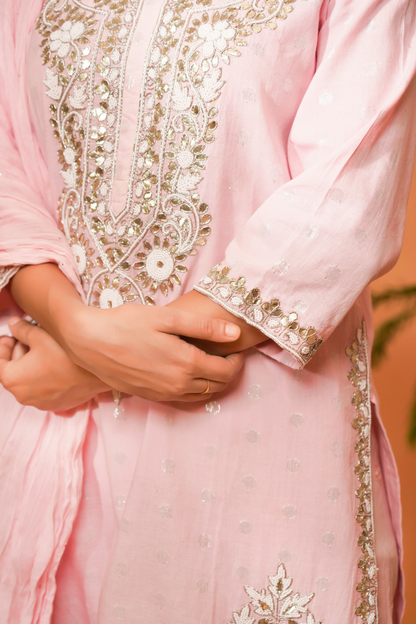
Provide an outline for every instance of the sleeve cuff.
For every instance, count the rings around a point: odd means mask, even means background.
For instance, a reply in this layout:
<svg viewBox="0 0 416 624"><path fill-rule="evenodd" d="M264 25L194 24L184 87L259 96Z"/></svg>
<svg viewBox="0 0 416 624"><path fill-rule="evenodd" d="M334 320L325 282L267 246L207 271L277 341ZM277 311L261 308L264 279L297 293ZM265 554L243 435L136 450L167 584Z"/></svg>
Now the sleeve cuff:
<svg viewBox="0 0 416 624"><path fill-rule="evenodd" d="M0 290L2 290L9 282L12 277L18 272L21 267L19 266L8 266L4 267L0 267Z"/></svg>
<svg viewBox="0 0 416 624"><path fill-rule="evenodd" d="M233 278L229 276L230 268L217 265L193 287L197 291L208 296L215 302L256 328L293 356L302 368L309 362L322 342L317 336L315 328L311 327L306 328L301 326L296 311L285 315L280 306L279 299L273 299L269 302L262 301L260 290L256 287L250 290L245 287L246 281L245 277Z"/></svg>

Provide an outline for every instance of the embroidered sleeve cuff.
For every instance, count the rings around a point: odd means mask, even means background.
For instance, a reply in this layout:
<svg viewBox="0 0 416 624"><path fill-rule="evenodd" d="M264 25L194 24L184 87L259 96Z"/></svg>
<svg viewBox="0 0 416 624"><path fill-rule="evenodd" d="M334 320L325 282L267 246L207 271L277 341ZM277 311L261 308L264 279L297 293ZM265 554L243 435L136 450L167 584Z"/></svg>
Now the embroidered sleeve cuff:
<svg viewBox="0 0 416 624"><path fill-rule="evenodd" d="M9 282L12 277L18 272L21 267L19 266L7 266L5 267L0 267L0 290L2 290Z"/></svg>
<svg viewBox="0 0 416 624"><path fill-rule="evenodd" d="M206 295L233 314L243 319L249 324L257 328L265 335L291 354L302 367L308 363L322 342L317 336L316 331L313 327L304 328L300 325L296 311L285 315L280 306L279 299L273 299L269 302L262 301L259 288L247 289L245 285L246 281L244 277L234 278L229 276L230 268L217 265L193 288L199 292Z"/></svg>

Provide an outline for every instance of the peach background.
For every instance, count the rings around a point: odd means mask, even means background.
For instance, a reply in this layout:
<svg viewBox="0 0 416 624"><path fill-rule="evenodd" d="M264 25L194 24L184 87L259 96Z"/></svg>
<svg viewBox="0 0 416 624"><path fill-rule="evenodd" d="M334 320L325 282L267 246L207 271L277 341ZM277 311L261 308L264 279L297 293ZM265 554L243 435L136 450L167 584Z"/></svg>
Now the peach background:
<svg viewBox="0 0 416 624"><path fill-rule="evenodd" d="M389 436L397 462L401 480L403 513L404 547L405 558L404 563L406 579L406 600L407 604L403 624L414 624L416 620L416 498L415 494L416 478L416 447L411 447L407 441L408 415L416 387L416 317L402 332L398 334L389 348L385 360L374 372L375 384L380 398L381 415ZM402 254L396 266L387 274L373 283L373 291L377 292L386 288L412 284L416 284L416 167L409 202L407 224ZM383 309L375 312L376 325L397 309L392 304Z"/></svg>

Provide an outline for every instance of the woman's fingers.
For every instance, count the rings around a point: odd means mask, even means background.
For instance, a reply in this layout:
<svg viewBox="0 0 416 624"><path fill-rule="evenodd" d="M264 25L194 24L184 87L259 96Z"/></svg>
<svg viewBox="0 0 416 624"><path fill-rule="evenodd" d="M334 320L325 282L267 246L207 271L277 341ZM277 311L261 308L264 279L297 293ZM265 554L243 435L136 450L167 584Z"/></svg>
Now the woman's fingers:
<svg viewBox="0 0 416 624"><path fill-rule="evenodd" d="M245 358L243 353L237 353L224 357L208 355L205 352L195 348L197 352L194 356L193 363L193 377L209 379L213 381L222 382L227 384L230 383L241 369L244 363Z"/></svg>
<svg viewBox="0 0 416 624"><path fill-rule="evenodd" d="M162 323L161 332L169 333L199 339L217 342L231 342L238 339L241 332L240 328L236 325L220 319L197 315L172 309L165 308Z"/></svg>
<svg viewBox="0 0 416 624"><path fill-rule="evenodd" d="M25 345L32 346L33 342L38 332L41 331L40 328L28 322L17 317L11 317L9 320L9 324L10 330L14 337L19 341Z"/></svg>
<svg viewBox="0 0 416 624"><path fill-rule="evenodd" d="M0 339L0 382L2 379L4 370L7 365L11 360L14 347L16 342L15 339L7 336L1 336Z"/></svg>
<svg viewBox="0 0 416 624"><path fill-rule="evenodd" d="M29 350L29 348L21 342L17 341L13 349L12 356L11 358L13 361L21 359Z"/></svg>

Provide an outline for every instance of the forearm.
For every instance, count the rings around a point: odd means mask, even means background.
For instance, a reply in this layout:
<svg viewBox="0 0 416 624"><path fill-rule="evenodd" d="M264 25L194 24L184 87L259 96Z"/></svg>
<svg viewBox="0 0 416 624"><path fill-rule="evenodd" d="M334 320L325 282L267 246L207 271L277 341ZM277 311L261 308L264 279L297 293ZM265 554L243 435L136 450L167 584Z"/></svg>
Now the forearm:
<svg viewBox="0 0 416 624"><path fill-rule="evenodd" d="M73 328L77 320L86 308L81 299L76 289L55 264L48 263L37 265L29 265L21 268L11 281L9 288L15 302L57 341L61 346L66 347L66 333L69 328Z"/></svg>

